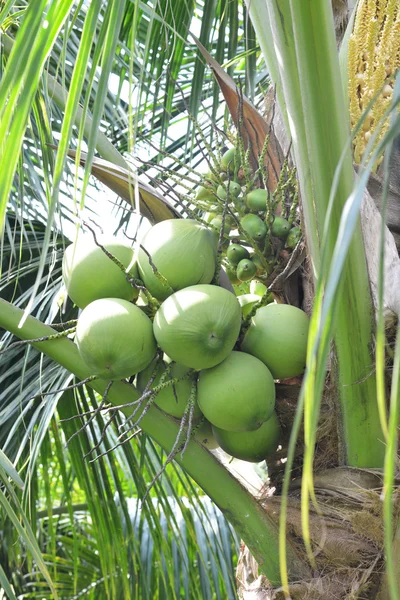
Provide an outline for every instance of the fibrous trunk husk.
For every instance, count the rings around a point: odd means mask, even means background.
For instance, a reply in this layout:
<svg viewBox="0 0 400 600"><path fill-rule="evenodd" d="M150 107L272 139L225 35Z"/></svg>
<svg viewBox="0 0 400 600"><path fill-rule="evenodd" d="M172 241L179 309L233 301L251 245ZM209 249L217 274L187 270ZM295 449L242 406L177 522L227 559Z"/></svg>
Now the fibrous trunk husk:
<svg viewBox="0 0 400 600"><path fill-rule="evenodd" d="M280 493L284 472L290 435L294 418L297 408L300 385L300 381L292 380L291 384L280 383L276 384L276 411L281 424L282 434L280 446L276 453L268 458L268 472L270 480L276 492ZM329 383L330 378L328 374L324 394L322 399L316 441L316 449L314 461L314 465L317 472L338 466L338 458L339 452L336 407L334 392L335 388ZM292 470L292 478L301 477L304 450L303 443L304 434L301 426L298 438Z"/></svg>
<svg viewBox="0 0 400 600"><path fill-rule="evenodd" d="M315 488L318 505L318 513L313 507L310 512L310 533L314 551L316 566L313 579L290 583L290 595L293 600L362 599L372 599L376 597L383 569L383 533L382 504L380 495L382 484L381 471L339 467L321 472L315 476ZM286 598L281 588L273 588L265 577L259 571L258 566L246 547L242 546L237 573L238 591L240 600L280 600ZM302 541L300 496L300 480L295 480L292 485L287 510L287 526L290 537L298 546L299 552L306 553ZM278 521L280 509L280 497L267 495L259 500L268 513Z"/></svg>

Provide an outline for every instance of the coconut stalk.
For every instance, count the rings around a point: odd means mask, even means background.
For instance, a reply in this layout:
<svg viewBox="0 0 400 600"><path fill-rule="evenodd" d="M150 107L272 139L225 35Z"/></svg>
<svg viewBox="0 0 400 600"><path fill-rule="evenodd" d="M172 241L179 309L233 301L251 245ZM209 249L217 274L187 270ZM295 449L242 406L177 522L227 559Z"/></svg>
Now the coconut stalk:
<svg viewBox="0 0 400 600"><path fill-rule="evenodd" d="M324 0L299 2L295 0L250 0L247 5L262 49L266 46L278 57L279 71L290 130L302 196L306 239L314 242L308 245L316 283L329 272L340 221L345 204L353 189L354 175L350 150L350 133L341 82L331 6ZM372 306L360 223L357 223L337 293L335 308L334 341L337 363L335 375L341 411L341 461L345 464L361 467L382 467L384 455L383 434L381 430L376 399L376 381L372 369L373 358L371 354L373 326ZM267 37L257 16L267 6L273 38ZM331 208L329 204L336 170L342 158L341 166ZM318 390L313 399L314 409L318 404ZM322 270L322 252L326 255ZM314 243L316 234L318 239L318 249ZM315 415L309 418L315 422Z"/></svg>
<svg viewBox="0 0 400 600"><path fill-rule="evenodd" d="M249 547L269 581L275 585L280 585L278 540L278 526L272 517L268 515L258 502L209 451L195 441L191 439L183 456L179 455L175 458L187 472L211 498L220 509ZM23 340L35 339L55 334L55 330L30 315L20 327L23 311L0 298L0 326ZM35 347L82 380L88 378L91 374L81 358L76 345L70 340L64 337L58 339L31 344ZM141 429L151 437L168 453L174 445L179 429L178 423L153 405L141 421ZM114 381L106 399L116 406L127 404L138 399L140 395L134 386L121 381ZM288 549L291 576L295 579L310 576L309 568L289 540ZM103 380L93 380L87 383L97 392L103 396L108 383ZM122 411L128 416L133 412L134 407L128 407Z"/></svg>

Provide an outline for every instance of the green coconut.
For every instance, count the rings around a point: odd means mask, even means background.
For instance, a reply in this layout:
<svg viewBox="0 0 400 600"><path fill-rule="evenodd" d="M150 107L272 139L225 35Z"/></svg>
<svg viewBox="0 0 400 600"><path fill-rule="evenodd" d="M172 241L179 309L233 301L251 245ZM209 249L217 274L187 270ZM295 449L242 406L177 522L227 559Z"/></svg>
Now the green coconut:
<svg viewBox="0 0 400 600"><path fill-rule="evenodd" d="M69 245L64 254L62 266L62 272L63 280L70 298L79 308L84 308L96 299L114 297L126 300L132 300L138 296L138 291L128 282L124 273L103 251L94 241L92 235L84 235L78 237L77 243ZM134 249L128 245L113 239L104 240L100 239L100 243L127 268L130 267L129 274L133 279L138 277L137 264L133 263Z"/></svg>
<svg viewBox="0 0 400 600"><path fill-rule="evenodd" d="M237 275L239 280L244 282L245 281L250 281L256 274L257 269L255 263L248 259L243 259L238 263L237 268Z"/></svg>
<svg viewBox="0 0 400 600"><path fill-rule="evenodd" d="M256 189L248 193L245 200L247 206L250 210L259 211L265 211L267 206L267 202L269 197L269 192L264 189Z"/></svg>
<svg viewBox="0 0 400 600"><path fill-rule="evenodd" d="M168 282L170 287L174 291L200 283L210 283L214 275L216 263L216 244L215 237L211 231L196 221L187 219L172 219L163 221L153 226L146 234L141 243L150 255L158 271ZM154 273L146 253L141 249L138 260L140 276L149 292L159 300L163 300L169 296L171 291Z"/></svg>
<svg viewBox="0 0 400 600"><path fill-rule="evenodd" d="M127 301L113 298L95 300L83 310L78 320L75 339L81 356L93 375L102 379L113 380L124 379L145 369L155 356L157 348L153 333L151 321L141 309Z"/></svg>
<svg viewBox="0 0 400 600"><path fill-rule="evenodd" d="M271 234L276 237L285 239L288 234L290 230L291 226L287 220L280 216L275 216L274 220L271 227Z"/></svg>
<svg viewBox="0 0 400 600"><path fill-rule="evenodd" d="M176 418L181 418L187 406L189 397L191 392L192 382L190 379L183 379L173 386L171 385L158 392L154 402L166 413ZM138 374L137 381L137 387L142 393L152 376L157 362L154 359L147 368ZM187 374L190 369L174 362L166 381L176 378L182 378ZM168 365L168 361L159 361L157 366L156 375L150 389L156 387L160 382L161 377L165 371ZM198 420L202 414L196 401L194 412L194 419Z"/></svg>
<svg viewBox="0 0 400 600"><path fill-rule="evenodd" d="M241 346L242 350L260 359L269 369L275 379L282 379L294 377L300 375L304 372L306 361L307 343L309 324L309 317L300 309L289 305L272 303L264 307L260 308L252 319L251 324L245 336Z"/></svg>
<svg viewBox="0 0 400 600"><path fill-rule="evenodd" d="M285 246L289 248L294 248L297 244L301 238L301 229L298 227L293 227L289 232L288 237L287 235Z"/></svg>
<svg viewBox="0 0 400 600"><path fill-rule="evenodd" d="M241 191L241 187L239 183L232 181L229 182L224 185L219 185L217 189L217 194L220 199L225 200L226 200L227 196L227 189L229 189L229 191L230 197L234 196L236 198L240 195Z"/></svg>
<svg viewBox="0 0 400 600"><path fill-rule="evenodd" d="M253 254L251 257L251 262L255 265L256 269L256 274L259 275L266 275L267 270L264 266L261 259L257 254Z"/></svg>
<svg viewBox="0 0 400 600"><path fill-rule="evenodd" d="M254 305L260 301L260 296L255 294L250 293L248 294L244 294L237 297L237 298L242 309L242 313L244 318L250 313Z"/></svg>
<svg viewBox="0 0 400 600"><path fill-rule="evenodd" d="M254 214L247 214L241 219L240 224L243 229L249 236L251 238L257 241L260 241L265 239L267 232L267 227L264 221Z"/></svg>
<svg viewBox="0 0 400 600"><path fill-rule="evenodd" d="M212 182L210 183L217 182L218 182L218 176L216 175L211 171L208 171L203 174L203 178L207 181Z"/></svg>
<svg viewBox="0 0 400 600"><path fill-rule="evenodd" d="M265 422L255 431L241 432L232 432L213 426L212 431L216 441L225 452L234 457L245 461L257 463L267 458L277 450L281 436L281 430L278 417L274 411L269 419Z"/></svg>
<svg viewBox="0 0 400 600"><path fill-rule="evenodd" d="M212 185L207 185L205 186L199 186L196 191L196 200L210 202L215 202L216 199L214 194L213 193L214 189Z"/></svg>
<svg viewBox="0 0 400 600"><path fill-rule="evenodd" d="M232 350L239 334L241 323L241 309L236 297L228 290L212 285L198 285L186 288L175 293L165 300L155 315L153 326L155 336L160 347L171 359L184 366L198 370L212 367L223 361Z"/></svg>
<svg viewBox="0 0 400 600"><path fill-rule="evenodd" d="M210 450L216 449L219 446L213 434L212 427L209 421L207 421L203 416L203 421L195 431L194 435L194 439Z"/></svg>
<svg viewBox="0 0 400 600"><path fill-rule="evenodd" d="M222 226L222 215L217 215L211 220L210 224L220 230ZM227 216L225 217L224 226L224 232L225 234L229 234L231 230L233 224L231 219Z"/></svg>
<svg viewBox="0 0 400 600"><path fill-rule="evenodd" d="M247 259L251 256L246 248L239 244L231 243L227 250L227 257L231 264L235 266L243 259Z"/></svg>
<svg viewBox="0 0 400 600"><path fill-rule="evenodd" d="M238 211L239 211L240 215L244 214L244 213L248 212L245 204L242 200L241 198L237 198L235 202L235 212Z"/></svg>
<svg viewBox="0 0 400 600"><path fill-rule="evenodd" d="M200 373L198 381L198 401L200 408L207 419L215 426L228 431L248 431L255 430L271 416L275 405L275 386L272 375L261 361L246 353L233 351L223 362L212 368L206 369Z"/></svg>
<svg viewBox="0 0 400 600"><path fill-rule="evenodd" d="M233 173L234 169L235 151L236 153L235 148L230 148L230 149L226 151L223 155L221 159L221 168L224 170L228 170L229 167L230 172Z"/></svg>

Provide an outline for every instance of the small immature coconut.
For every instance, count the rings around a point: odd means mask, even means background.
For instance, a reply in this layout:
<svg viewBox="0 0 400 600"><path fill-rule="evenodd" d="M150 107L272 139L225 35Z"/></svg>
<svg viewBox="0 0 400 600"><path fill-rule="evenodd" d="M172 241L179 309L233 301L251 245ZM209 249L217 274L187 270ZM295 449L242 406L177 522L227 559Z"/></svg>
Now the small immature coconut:
<svg viewBox="0 0 400 600"><path fill-rule="evenodd" d="M124 300L113 298L95 300L85 308L79 317L76 332L76 341L80 355L93 374L102 379L113 380L124 379L145 369L155 356L157 348L152 329L152 324L150 320L140 308Z"/></svg>
<svg viewBox="0 0 400 600"><path fill-rule="evenodd" d="M248 281L252 279L256 274L257 269L255 263L248 259L243 259L238 263L237 268L237 275L240 281Z"/></svg>
<svg viewBox="0 0 400 600"><path fill-rule="evenodd" d="M234 169L235 152L235 148L230 148L230 149L226 151L223 155L221 159L221 167L222 169L227 171L229 169L230 172L233 173Z"/></svg>
<svg viewBox="0 0 400 600"><path fill-rule="evenodd" d="M276 237L285 239L288 234L290 230L291 226L287 220L280 216L275 216L274 220L271 227L271 234Z"/></svg>
<svg viewBox="0 0 400 600"><path fill-rule="evenodd" d="M267 202L269 197L269 193L268 190L262 189L256 189L248 193L245 200L247 206L250 210L259 211L265 211L267 206Z"/></svg>
<svg viewBox="0 0 400 600"><path fill-rule="evenodd" d="M301 229L298 227L293 227L289 232L288 237L287 235L285 246L289 248L295 248L295 247L301 238Z"/></svg>
<svg viewBox="0 0 400 600"><path fill-rule="evenodd" d="M231 243L227 250L227 257L229 261L232 265L236 266L241 260L250 258L250 254L246 248L239 244Z"/></svg>
<svg viewBox="0 0 400 600"><path fill-rule="evenodd" d="M175 293L165 300L155 315L153 326L155 336L160 347L171 359L184 366L198 370L212 367L223 361L232 350L239 334L241 323L241 309L236 297L230 292L223 288L211 285L199 285L186 288Z"/></svg>
<svg viewBox="0 0 400 600"><path fill-rule="evenodd" d="M275 379L282 379L294 377L302 374L305 370L309 323L309 319L305 312L296 307L284 304L272 303L264 307L260 308L252 319L251 324L242 342L242 350L260 359L269 369Z"/></svg>
<svg viewBox="0 0 400 600"><path fill-rule="evenodd" d="M239 183L230 180L229 184L227 183L223 186L224 185L219 185L217 189L217 194L220 199L225 200L226 200L228 192L227 191L229 188L229 194L231 199L233 195L233 197L237 198L241 193L241 187Z"/></svg>
<svg viewBox="0 0 400 600"><path fill-rule="evenodd" d="M247 214L241 219L240 223L243 229L249 236L251 238L257 241L260 241L265 239L267 232L267 227L264 221L258 216L254 214Z"/></svg>
<svg viewBox="0 0 400 600"><path fill-rule="evenodd" d="M218 182L218 177L212 171L208 171L203 174L203 178L207 181L210 182Z"/></svg>
<svg viewBox="0 0 400 600"><path fill-rule="evenodd" d="M217 215L211 222L213 229L210 229L210 232L213 236L215 241L215 245L218 249L219 240L222 227L222 215ZM224 223L223 232L222 249L225 250L228 248L230 242L228 237L231 229L231 225L230 221L227 217Z"/></svg>
<svg viewBox="0 0 400 600"><path fill-rule="evenodd" d="M255 430L271 416L275 405L275 385L271 374L268 369L261 361L246 353L233 351L223 362L214 367L201 371L198 381L198 401L200 408L205 416L213 425L228 431L248 431Z"/></svg>
<svg viewBox="0 0 400 600"><path fill-rule="evenodd" d="M261 275L265 274L266 270L263 265L261 258L256 254L251 255L251 259L252 263L256 266L256 273L257 275Z"/></svg>
<svg viewBox="0 0 400 600"><path fill-rule="evenodd" d="M103 251L94 241L92 235L85 234L78 237L77 243L69 245L64 254L62 268L63 279L70 299L80 308L84 308L96 299L115 297L127 300L132 300L138 296L138 291L128 282L124 273ZM132 264L135 250L128 245L112 239L105 240L99 239L100 243L127 268L132 265L129 273L132 278L138 278L138 273L136 262Z"/></svg>
<svg viewBox="0 0 400 600"><path fill-rule="evenodd" d="M147 232L142 241L142 245L149 253L159 273L167 280L170 287L174 291L200 283L210 283L215 273L216 247L215 237L211 231L194 220L186 219L170 219L157 223ZM151 294L159 300L163 300L169 296L171 292L154 273L148 257L144 251L140 249L138 261L140 277Z"/></svg>
<svg viewBox="0 0 400 600"><path fill-rule="evenodd" d="M204 186L199 186L196 191L196 200L215 202L216 199L214 194L211 192L215 191L212 185L208 185Z"/></svg>
<svg viewBox="0 0 400 600"><path fill-rule="evenodd" d="M217 215L211 220L210 224L214 227L220 230L222 226L222 215ZM233 224L231 219L227 216L226 215L224 222L224 233L228 235L229 234Z"/></svg>
<svg viewBox="0 0 400 600"><path fill-rule="evenodd" d="M182 379L173 386L171 385L158 392L154 401L164 412L176 418L182 418L182 417L187 406L189 397L191 392L192 383L190 379ZM147 368L139 373L137 379L137 387L142 393L152 376L156 365L154 359ZM182 378L187 374L190 369L174 362L166 381L176 378ZM155 377L150 389L156 387L160 382L161 377L165 371L168 365L167 361L159 360ZM194 417L197 421L202 414L196 401L194 411Z"/></svg>
<svg viewBox="0 0 400 600"><path fill-rule="evenodd" d="M274 410L271 417L255 431L241 432L232 432L221 429L214 426L212 428L213 433L217 442L223 450L233 457L250 462L258 463L267 458L276 451L280 441L281 433L279 420Z"/></svg>

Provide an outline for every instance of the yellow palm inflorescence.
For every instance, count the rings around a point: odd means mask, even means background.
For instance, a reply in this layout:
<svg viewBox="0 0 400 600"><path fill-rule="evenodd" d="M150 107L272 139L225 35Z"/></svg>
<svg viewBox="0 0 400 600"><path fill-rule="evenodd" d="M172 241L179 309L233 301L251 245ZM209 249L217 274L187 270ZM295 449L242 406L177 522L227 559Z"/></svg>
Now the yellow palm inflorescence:
<svg viewBox="0 0 400 600"><path fill-rule="evenodd" d="M371 101L374 100L368 113L360 129L353 140L354 156L355 163L359 164L363 158L367 143L377 127L381 128L381 121L392 100L395 70L400 68L400 5L399 0L360 0L355 19L353 31L349 40L348 55L349 89L351 127L356 127ZM381 139L388 127L388 118L380 130L379 139Z"/></svg>

